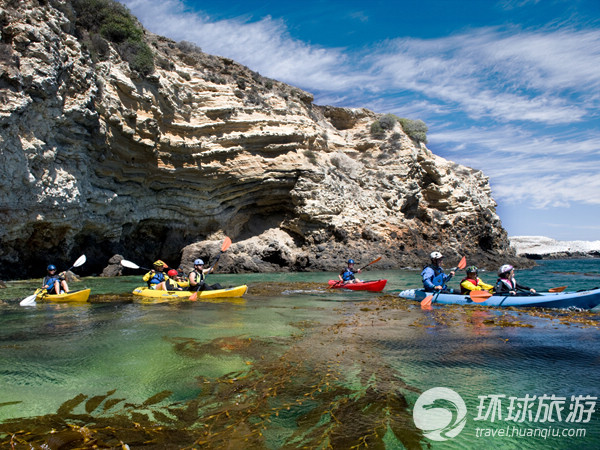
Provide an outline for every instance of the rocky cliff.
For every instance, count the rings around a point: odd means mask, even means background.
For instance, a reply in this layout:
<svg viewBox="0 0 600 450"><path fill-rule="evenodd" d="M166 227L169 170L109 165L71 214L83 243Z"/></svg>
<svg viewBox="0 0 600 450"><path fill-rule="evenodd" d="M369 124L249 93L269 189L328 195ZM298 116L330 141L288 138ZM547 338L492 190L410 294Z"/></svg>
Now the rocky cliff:
<svg viewBox="0 0 600 450"><path fill-rule="evenodd" d="M381 116L365 109L350 109L314 105L311 94L259 74L231 60L204 54L195 46L143 32L154 62L153 70L145 74L135 71L110 40L102 40L102 55L95 54L84 31L77 24L78 12L70 1L5 1L0 13L0 145L2 156L0 184L0 262L7 277L41 276L46 263L68 265L84 252L88 261L80 273L99 273L115 253L146 266L159 257L174 265L188 265L194 257L214 258L225 234L235 242L220 262L220 271L340 270L349 256L363 263L383 255L379 268L416 267L427 261L429 252L436 248L447 255L449 264L466 254L470 263L491 264L518 260L496 213L486 175L434 155L424 144L410 139L397 122L373 135L371 127Z"/></svg>

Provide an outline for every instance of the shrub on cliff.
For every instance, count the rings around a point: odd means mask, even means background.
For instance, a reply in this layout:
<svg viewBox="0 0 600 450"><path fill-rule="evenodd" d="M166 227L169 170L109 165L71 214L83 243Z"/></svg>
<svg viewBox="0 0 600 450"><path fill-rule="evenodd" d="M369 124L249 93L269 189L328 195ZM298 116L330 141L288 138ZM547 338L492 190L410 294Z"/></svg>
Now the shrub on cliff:
<svg viewBox="0 0 600 450"><path fill-rule="evenodd" d="M385 135L385 131L392 130L394 127L396 122L400 123L404 132L414 141L419 142L427 143L427 133L428 129L425 123L421 120L413 120L405 118L400 118L392 114L385 114L371 125L370 130L372 135L377 138L381 138Z"/></svg>
<svg viewBox="0 0 600 450"><path fill-rule="evenodd" d="M427 143L427 134L428 128L426 124L421 120L413 120L404 118L400 118L399 121L404 131L409 137L415 141L420 142Z"/></svg>
<svg viewBox="0 0 600 450"><path fill-rule="evenodd" d="M144 40L144 34L136 19L132 16L127 7L113 0L73 0L72 4L76 14L75 22L80 36L84 38L84 42L94 57L102 57L107 51L102 45L102 38L114 44L121 57L128 62L131 69L139 72L144 75L148 75L154 71L154 61L153 52Z"/></svg>

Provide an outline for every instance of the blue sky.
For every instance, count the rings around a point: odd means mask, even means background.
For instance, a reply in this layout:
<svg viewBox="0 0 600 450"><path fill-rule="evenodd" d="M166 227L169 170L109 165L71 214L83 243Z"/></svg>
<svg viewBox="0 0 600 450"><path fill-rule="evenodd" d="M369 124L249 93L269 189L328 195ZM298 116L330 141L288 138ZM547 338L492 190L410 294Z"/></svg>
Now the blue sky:
<svg viewBox="0 0 600 450"><path fill-rule="evenodd" d="M444 0L358 1L346 0L262 1L122 0L149 31L174 39L194 42L207 53L229 57L266 76L297 86L314 94L316 104L366 108L382 113L423 120L429 126L428 147L440 156L483 171L489 177L493 195L498 204L498 213L509 235L540 235L562 240L600 240L600 0Z"/></svg>

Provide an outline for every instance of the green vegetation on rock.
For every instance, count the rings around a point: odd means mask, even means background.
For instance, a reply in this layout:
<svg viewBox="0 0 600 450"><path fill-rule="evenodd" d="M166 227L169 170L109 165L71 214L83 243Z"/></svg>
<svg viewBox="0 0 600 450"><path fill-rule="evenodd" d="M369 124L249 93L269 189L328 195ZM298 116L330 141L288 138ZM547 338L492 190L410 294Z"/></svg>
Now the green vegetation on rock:
<svg viewBox="0 0 600 450"><path fill-rule="evenodd" d="M391 131L394 127L396 122L400 123L403 130L413 141L427 143L427 133L428 129L426 124L421 120L415 120L404 118L400 118L393 114L384 114L380 119L371 125L371 134L376 137L383 137L386 131Z"/></svg>
<svg viewBox="0 0 600 450"><path fill-rule="evenodd" d="M72 4L76 15L75 21L78 35L90 52L94 60L102 60L107 54L109 46L107 42L112 43L117 51L124 60L128 62L131 69L136 71L143 75L148 75L154 71L154 61L153 52L145 41L143 29L136 19L124 5L113 0L74 0Z"/></svg>

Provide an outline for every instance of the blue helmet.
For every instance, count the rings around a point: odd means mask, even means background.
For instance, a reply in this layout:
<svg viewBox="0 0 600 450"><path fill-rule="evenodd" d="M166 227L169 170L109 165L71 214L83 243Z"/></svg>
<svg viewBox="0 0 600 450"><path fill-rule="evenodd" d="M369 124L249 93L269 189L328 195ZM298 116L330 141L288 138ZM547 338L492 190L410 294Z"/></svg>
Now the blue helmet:
<svg viewBox="0 0 600 450"><path fill-rule="evenodd" d="M56 266L52 264L51 264L47 266L47 270L49 271L54 270L56 270Z"/></svg>
<svg viewBox="0 0 600 450"><path fill-rule="evenodd" d="M356 262L352 259L350 259L346 262L349 264L353 264Z"/></svg>

